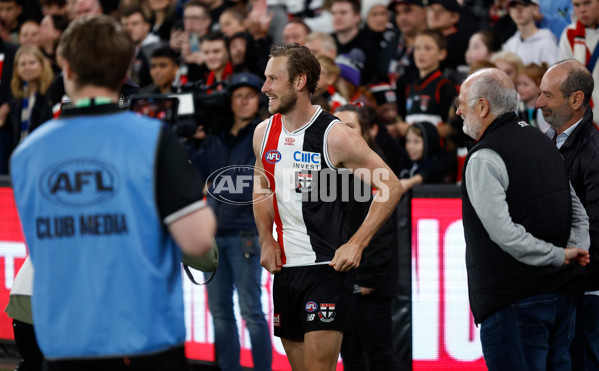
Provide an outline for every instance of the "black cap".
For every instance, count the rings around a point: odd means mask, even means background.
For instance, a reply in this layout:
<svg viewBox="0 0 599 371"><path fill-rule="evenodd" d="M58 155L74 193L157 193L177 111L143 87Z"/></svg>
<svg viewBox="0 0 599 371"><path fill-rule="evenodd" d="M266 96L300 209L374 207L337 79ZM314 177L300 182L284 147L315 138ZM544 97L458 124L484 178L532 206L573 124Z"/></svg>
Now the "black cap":
<svg viewBox="0 0 599 371"><path fill-rule="evenodd" d="M236 89L243 86L247 86L253 88L259 92L260 92L263 85L263 81L257 76L251 73L247 72L242 72L234 75L231 79L229 86L229 91L232 92Z"/></svg>
<svg viewBox="0 0 599 371"><path fill-rule="evenodd" d="M431 5L436 3L439 4L449 11L454 12L458 12L461 10L461 6L458 4L456 0L429 0L428 5Z"/></svg>
<svg viewBox="0 0 599 371"><path fill-rule="evenodd" d="M424 7L424 4L422 0L392 0L388 7L390 11L395 11L395 6L399 4L404 4L413 5L421 7Z"/></svg>

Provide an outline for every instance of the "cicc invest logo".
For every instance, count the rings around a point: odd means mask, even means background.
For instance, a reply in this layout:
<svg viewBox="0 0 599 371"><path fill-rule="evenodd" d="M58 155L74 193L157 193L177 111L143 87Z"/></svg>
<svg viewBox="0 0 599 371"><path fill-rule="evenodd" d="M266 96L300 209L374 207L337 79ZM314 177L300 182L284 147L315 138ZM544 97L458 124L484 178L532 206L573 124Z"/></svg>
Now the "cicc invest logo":
<svg viewBox="0 0 599 371"><path fill-rule="evenodd" d="M259 169L254 166L246 165L232 165L220 169L210 174L206 182L206 188L209 195L215 199L221 202L234 205L248 205L266 200L272 197L274 193L270 190L276 189L270 181L274 181L274 175L263 169ZM266 185L258 180L255 176L265 181ZM257 197L253 198L254 193Z"/></svg>

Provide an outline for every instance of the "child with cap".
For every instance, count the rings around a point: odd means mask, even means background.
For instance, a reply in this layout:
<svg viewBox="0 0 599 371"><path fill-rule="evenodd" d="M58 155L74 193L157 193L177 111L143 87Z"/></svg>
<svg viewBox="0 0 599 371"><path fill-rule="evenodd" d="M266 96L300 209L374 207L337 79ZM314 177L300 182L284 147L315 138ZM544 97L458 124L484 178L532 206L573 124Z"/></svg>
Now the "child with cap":
<svg viewBox="0 0 599 371"><path fill-rule="evenodd" d="M557 39L550 30L537 28L535 21L535 16L538 11L538 0L511 0L508 4L508 11L517 28L517 32L504 43L503 50L513 52L519 56L524 64L536 63L539 64L544 62L550 65L554 64L558 58L558 52Z"/></svg>

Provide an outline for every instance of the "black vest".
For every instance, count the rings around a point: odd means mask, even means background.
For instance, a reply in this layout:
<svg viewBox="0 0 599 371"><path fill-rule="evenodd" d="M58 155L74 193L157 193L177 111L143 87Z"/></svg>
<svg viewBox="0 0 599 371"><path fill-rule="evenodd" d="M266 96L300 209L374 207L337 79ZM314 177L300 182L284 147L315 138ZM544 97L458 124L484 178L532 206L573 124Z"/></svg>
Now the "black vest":
<svg viewBox="0 0 599 371"><path fill-rule="evenodd" d="M495 120L486 130L481 139L471 150L464 166L464 176L471 154L483 148L488 148L499 154L506 165L509 181L506 198L512 220L521 225L535 237L565 248L570 234L572 208L568 177L562 158L553 143L537 129L519 121L515 113L508 113ZM575 297L582 295L587 277L583 268L576 263L560 267L534 267L519 262L492 241L472 207L466 189L466 180L463 176L462 191L462 208L465 239L470 303L475 322L480 323L489 315L521 299L543 293L560 291L568 293Z"/></svg>

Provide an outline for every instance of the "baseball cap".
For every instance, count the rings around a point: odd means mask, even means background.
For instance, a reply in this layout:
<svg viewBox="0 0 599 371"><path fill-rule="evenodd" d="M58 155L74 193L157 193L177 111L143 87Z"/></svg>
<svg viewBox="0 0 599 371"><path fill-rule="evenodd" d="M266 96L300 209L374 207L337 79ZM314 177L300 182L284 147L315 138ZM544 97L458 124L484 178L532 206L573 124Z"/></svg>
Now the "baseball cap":
<svg viewBox="0 0 599 371"><path fill-rule="evenodd" d="M247 72L242 72L234 75L231 79L229 86L229 91L232 92L236 89L240 87L247 86L253 88L259 92L260 92L263 85L263 81L257 76L251 73Z"/></svg>
<svg viewBox="0 0 599 371"><path fill-rule="evenodd" d="M539 1L537 0L512 0L508 2L508 7L513 5L514 4L519 3L527 6L533 4L539 5Z"/></svg>
<svg viewBox="0 0 599 371"><path fill-rule="evenodd" d="M397 103L397 98L395 90L396 90L394 86L390 84L386 83L379 83L381 84L370 85L369 89L376 101L377 105L380 105L388 103Z"/></svg>
<svg viewBox="0 0 599 371"><path fill-rule="evenodd" d="M461 6L458 4L456 0L429 0L428 5L437 4L439 4L449 11L454 12L458 12L461 10Z"/></svg>
<svg viewBox="0 0 599 371"><path fill-rule="evenodd" d="M389 10L394 11L396 5L401 4L416 5L414 6L424 7L424 4L422 0L392 0L388 7Z"/></svg>

